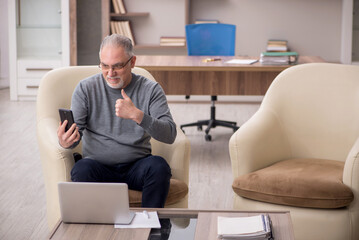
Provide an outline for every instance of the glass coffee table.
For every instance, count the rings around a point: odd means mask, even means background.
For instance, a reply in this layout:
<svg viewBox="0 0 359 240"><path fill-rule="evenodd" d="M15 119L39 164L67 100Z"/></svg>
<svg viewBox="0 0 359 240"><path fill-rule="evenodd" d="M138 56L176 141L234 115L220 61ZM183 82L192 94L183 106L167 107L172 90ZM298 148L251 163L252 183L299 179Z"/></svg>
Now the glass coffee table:
<svg viewBox="0 0 359 240"><path fill-rule="evenodd" d="M232 217L241 217L257 215L263 213L269 214L272 222L273 234L276 240L294 240L294 236L291 218L289 212L247 212L231 210L200 210L178 209L167 209L169 208L156 209L132 208L130 210L142 212L143 210L152 211L157 211L161 224L161 229L151 229L147 228L139 229L122 229L114 228L114 225L104 224L67 224L60 221L50 235L49 239L54 240L59 240L70 239L75 240L79 239L104 240L125 239L148 240L177 240L181 239L192 240L217 240L217 216Z"/></svg>

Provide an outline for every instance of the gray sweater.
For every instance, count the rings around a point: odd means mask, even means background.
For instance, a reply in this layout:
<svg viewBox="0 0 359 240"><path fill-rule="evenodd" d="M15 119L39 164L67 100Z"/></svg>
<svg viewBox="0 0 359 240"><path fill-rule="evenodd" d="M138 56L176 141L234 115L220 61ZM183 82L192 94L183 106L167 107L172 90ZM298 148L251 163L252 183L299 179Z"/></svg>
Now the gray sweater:
<svg viewBox="0 0 359 240"><path fill-rule="evenodd" d="M173 143L176 137L176 126L172 118L163 89L158 83L139 75L132 74L132 79L130 83L124 90L137 108L144 112L144 116L142 122L138 124L132 120L119 118L115 114L115 106L116 100L122 97L120 89L112 89L106 83L101 73L80 81L75 89L72 99L72 109L75 121L80 131L82 138L83 156L89 158L96 160L104 164L109 165L132 162L138 159L145 157L151 153L150 137L152 137L157 140L169 144Z"/></svg>

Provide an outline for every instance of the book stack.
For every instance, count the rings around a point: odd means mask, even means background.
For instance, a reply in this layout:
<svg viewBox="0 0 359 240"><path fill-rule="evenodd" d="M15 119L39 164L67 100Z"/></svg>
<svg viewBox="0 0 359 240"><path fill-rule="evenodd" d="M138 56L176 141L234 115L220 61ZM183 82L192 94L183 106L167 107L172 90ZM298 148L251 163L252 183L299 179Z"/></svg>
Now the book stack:
<svg viewBox="0 0 359 240"><path fill-rule="evenodd" d="M284 52L288 51L287 40L268 40L267 43L267 47L266 51L269 52Z"/></svg>
<svg viewBox="0 0 359 240"><path fill-rule="evenodd" d="M160 38L160 46L184 46L186 45L186 41L185 37L168 37L164 36Z"/></svg>
<svg viewBox="0 0 359 240"><path fill-rule="evenodd" d="M267 43L266 52L262 52L260 56L260 63L261 63L265 65L284 65L293 64L297 62L298 58L298 53L296 52L290 52L288 47L288 43L287 40L274 40L272 39L267 41Z"/></svg>
<svg viewBox="0 0 359 240"><path fill-rule="evenodd" d="M124 5L123 0L112 0L113 8L115 13L120 14L125 14L126 12L126 10Z"/></svg>
<svg viewBox="0 0 359 240"><path fill-rule="evenodd" d="M218 217L217 225L218 233L218 239L232 239L236 240L253 239L259 240L261 239L265 240L272 239L272 233L271 222L268 214L261 214L256 216L244 217Z"/></svg>
<svg viewBox="0 0 359 240"><path fill-rule="evenodd" d="M111 21L110 23L111 33L120 34L126 36L131 39L133 45L135 45L134 37L133 36L129 21Z"/></svg>
<svg viewBox="0 0 359 240"><path fill-rule="evenodd" d="M210 23L219 23L219 20L213 19L196 19L195 22L195 24Z"/></svg>
<svg viewBox="0 0 359 240"><path fill-rule="evenodd" d="M266 65L283 65L294 64L297 62L298 58L298 53L296 52L262 52L260 56L260 63Z"/></svg>

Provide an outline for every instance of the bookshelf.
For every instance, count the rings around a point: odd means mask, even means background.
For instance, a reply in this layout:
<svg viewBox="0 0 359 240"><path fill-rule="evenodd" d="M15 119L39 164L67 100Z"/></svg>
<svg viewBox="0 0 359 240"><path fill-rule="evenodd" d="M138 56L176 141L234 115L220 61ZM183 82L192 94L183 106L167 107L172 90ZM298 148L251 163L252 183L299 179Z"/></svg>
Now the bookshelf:
<svg viewBox="0 0 359 240"><path fill-rule="evenodd" d="M98 64L98 49L103 38L110 34L111 21L130 21L131 28L135 41L134 51L136 55L186 55L186 48L182 46L160 46L160 38L163 36L185 36L185 26L188 22L189 17L189 4L190 0L177 0L169 2L165 0L123 0L126 10L126 14L115 13L113 6L113 0L70 0L70 8L70 65L87 65Z"/></svg>
<svg viewBox="0 0 359 240"><path fill-rule="evenodd" d="M185 50L185 46L160 46L160 38L164 36L185 36L185 26L188 22L188 14L189 0L180 0L172 1L170 5L164 0L155 0L151 1L141 0L122 0L126 10L126 13L115 13L114 0L104 0L102 7L102 13L104 14L102 18L102 36L105 37L111 33L111 21L129 21L135 43L134 47L135 51L139 51L153 49L166 49L167 51L173 48L180 48Z"/></svg>

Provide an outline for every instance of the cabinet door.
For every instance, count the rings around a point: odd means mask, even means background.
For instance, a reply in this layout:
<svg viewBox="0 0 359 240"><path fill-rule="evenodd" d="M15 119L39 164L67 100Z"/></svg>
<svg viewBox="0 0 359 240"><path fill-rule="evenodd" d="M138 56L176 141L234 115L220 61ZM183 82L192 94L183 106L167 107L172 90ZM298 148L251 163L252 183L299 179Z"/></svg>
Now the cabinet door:
<svg viewBox="0 0 359 240"><path fill-rule="evenodd" d="M49 57L61 59L62 50L61 33L61 0L17 0L17 15L16 24L17 30L16 34L17 42L17 57L20 58L28 57L35 58L49 58Z"/></svg>

